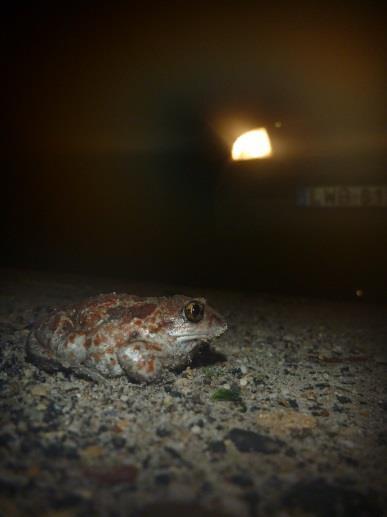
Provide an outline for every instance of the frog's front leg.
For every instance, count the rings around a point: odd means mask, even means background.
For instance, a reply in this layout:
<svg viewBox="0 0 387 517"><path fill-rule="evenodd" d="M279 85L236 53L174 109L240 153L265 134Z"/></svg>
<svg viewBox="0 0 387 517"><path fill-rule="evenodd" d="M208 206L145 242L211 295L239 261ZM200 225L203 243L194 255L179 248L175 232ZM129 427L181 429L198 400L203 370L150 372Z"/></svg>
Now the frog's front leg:
<svg viewBox="0 0 387 517"><path fill-rule="evenodd" d="M151 343L143 341L135 341L120 348L117 354L118 360L121 367L129 378L142 382L152 382L162 375L163 367L162 354L161 356L162 347L155 343Z"/></svg>

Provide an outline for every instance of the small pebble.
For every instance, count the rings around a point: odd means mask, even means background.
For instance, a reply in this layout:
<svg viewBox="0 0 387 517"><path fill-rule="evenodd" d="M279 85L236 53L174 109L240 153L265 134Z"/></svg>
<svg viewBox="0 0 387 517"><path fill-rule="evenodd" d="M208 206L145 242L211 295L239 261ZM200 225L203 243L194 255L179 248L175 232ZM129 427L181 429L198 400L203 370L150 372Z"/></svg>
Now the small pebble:
<svg viewBox="0 0 387 517"><path fill-rule="evenodd" d="M174 402L172 397L168 395L163 399L163 405L167 407L172 405L173 403Z"/></svg>

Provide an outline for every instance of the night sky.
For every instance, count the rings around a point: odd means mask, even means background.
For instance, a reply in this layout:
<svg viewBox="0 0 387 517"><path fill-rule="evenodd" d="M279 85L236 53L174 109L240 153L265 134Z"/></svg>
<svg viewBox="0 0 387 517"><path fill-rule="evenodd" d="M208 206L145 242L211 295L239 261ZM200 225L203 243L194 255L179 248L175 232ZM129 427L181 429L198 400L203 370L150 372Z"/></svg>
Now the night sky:
<svg viewBox="0 0 387 517"><path fill-rule="evenodd" d="M351 292L358 287L380 290L386 280L387 209L301 209L295 205L298 190L304 186L326 184L387 184L385 164L385 41L382 12L370 2L361 6L300 3L267 5L260 2L145 3L140 7L117 7L107 1L105 6L51 8L40 5L10 9L3 16L2 113L3 131L2 168L3 172L2 233L4 266L123 275L131 278L298 292L324 290ZM276 148L273 159L239 164L229 161L230 145L240 132L259 126L267 127Z"/></svg>

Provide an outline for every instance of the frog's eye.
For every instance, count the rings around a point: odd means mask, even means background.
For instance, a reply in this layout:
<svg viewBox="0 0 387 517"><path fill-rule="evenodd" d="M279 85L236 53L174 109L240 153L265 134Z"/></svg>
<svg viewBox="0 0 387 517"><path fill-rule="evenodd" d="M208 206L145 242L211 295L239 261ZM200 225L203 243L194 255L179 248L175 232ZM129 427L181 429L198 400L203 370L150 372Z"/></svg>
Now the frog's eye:
<svg viewBox="0 0 387 517"><path fill-rule="evenodd" d="M184 308L184 313L187 319L192 322L198 322L203 319L204 313L204 305L203 303L196 300L193 300L186 304Z"/></svg>

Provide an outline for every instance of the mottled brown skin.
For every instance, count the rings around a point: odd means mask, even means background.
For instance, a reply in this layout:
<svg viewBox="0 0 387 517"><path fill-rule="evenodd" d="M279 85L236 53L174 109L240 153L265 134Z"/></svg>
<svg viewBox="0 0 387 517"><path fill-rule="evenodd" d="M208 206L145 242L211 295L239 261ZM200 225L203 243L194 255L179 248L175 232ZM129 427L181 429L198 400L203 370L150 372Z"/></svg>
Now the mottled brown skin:
<svg viewBox="0 0 387 517"><path fill-rule="evenodd" d="M39 366L48 371L64 369L96 381L124 375L133 380L143 382L150 382L160 378L165 371L188 364L194 352L201 344L218 336L226 330L227 325L220 315L209 306L203 298L194 299L181 295L158 298L154 297L140 298L134 295L110 293L90 298L78 304L55 310L36 324L30 334L27 344L28 357Z"/></svg>

